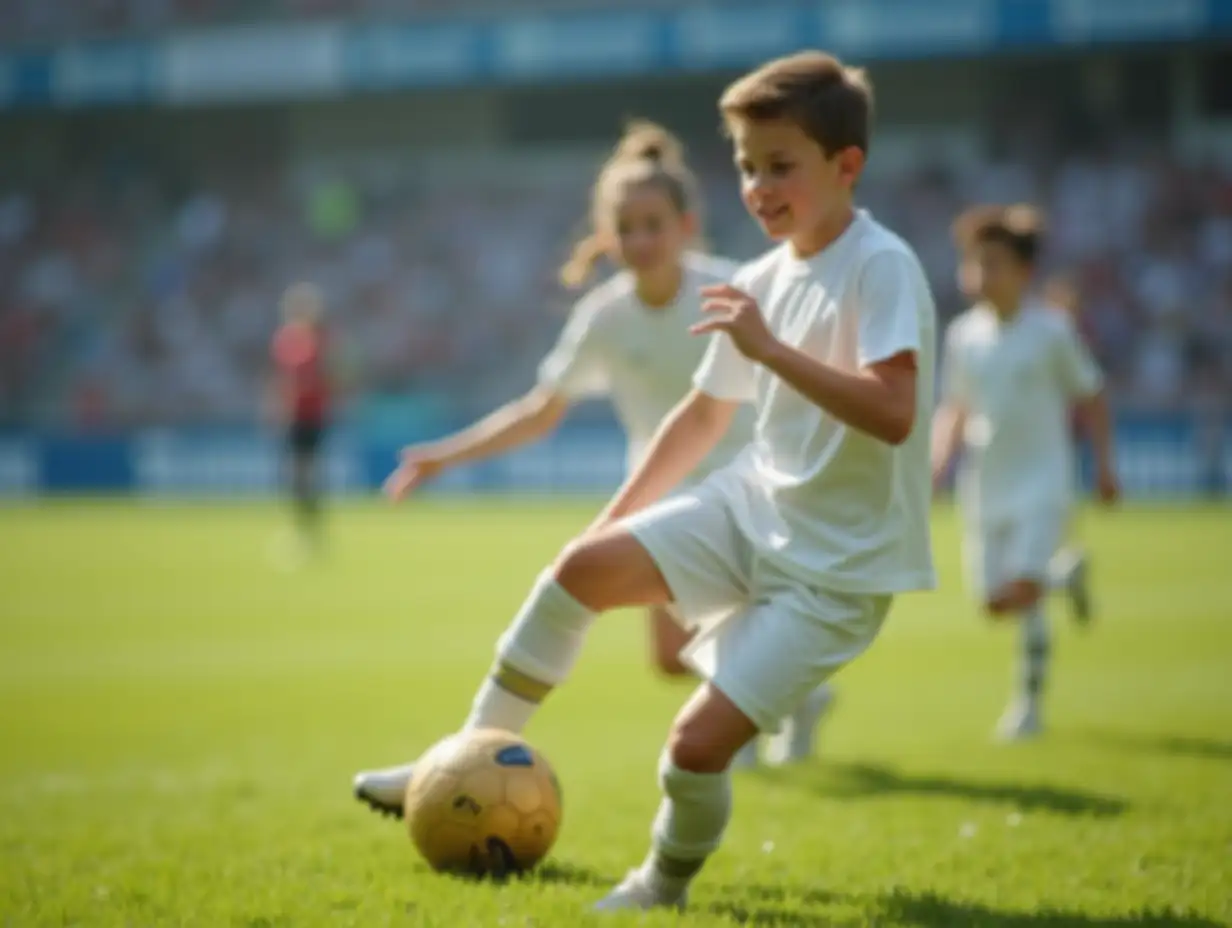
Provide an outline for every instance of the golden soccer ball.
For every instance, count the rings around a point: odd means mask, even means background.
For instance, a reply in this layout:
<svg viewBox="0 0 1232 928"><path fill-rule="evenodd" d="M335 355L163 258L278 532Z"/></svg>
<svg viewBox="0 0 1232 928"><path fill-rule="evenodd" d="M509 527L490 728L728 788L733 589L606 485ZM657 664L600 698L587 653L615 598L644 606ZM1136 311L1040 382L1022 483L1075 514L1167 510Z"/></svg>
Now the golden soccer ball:
<svg viewBox="0 0 1232 928"><path fill-rule="evenodd" d="M405 821L414 846L435 871L478 877L490 876L499 878L531 869L547 854L556 839L561 819L561 793L556 776L545 758L514 733L485 728L452 735L430 748L416 764L404 804Z"/></svg>

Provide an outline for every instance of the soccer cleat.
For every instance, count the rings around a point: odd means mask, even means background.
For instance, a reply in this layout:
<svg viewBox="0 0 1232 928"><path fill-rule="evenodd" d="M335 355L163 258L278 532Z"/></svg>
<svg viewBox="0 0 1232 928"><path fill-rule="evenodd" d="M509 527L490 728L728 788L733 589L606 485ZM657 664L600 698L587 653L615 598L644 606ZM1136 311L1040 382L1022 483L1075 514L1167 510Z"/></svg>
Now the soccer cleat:
<svg viewBox="0 0 1232 928"><path fill-rule="evenodd" d="M380 770L360 772L353 779L353 790L355 798L363 802L376 812L386 816L401 817L403 813L405 794L413 773L413 765L408 764Z"/></svg>
<svg viewBox="0 0 1232 928"><path fill-rule="evenodd" d="M769 765L778 766L809 760L815 755L817 730L834 699L833 689L827 684L823 684L813 691L784 723L782 731L771 738L767 747L766 758Z"/></svg>
<svg viewBox="0 0 1232 928"><path fill-rule="evenodd" d="M655 887L652 880L648 879L643 869L637 869L630 872L620 884L613 889L602 899L594 905L593 910L599 912L644 911L660 908L673 908L677 910L683 910L686 904L686 895L683 891L676 894L670 894Z"/></svg>
<svg viewBox="0 0 1232 928"><path fill-rule="evenodd" d="M1013 703L1008 707L998 723L996 734L999 741L1008 742L1027 740L1038 736L1042 731L1042 724L1037 704L1031 700L1020 700Z"/></svg>
<svg viewBox="0 0 1232 928"><path fill-rule="evenodd" d="M1089 584L1089 558L1084 554L1077 558L1070 571L1066 584L1066 591L1071 605L1071 615L1075 623L1081 626L1087 626L1092 618L1092 607Z"/></svg>

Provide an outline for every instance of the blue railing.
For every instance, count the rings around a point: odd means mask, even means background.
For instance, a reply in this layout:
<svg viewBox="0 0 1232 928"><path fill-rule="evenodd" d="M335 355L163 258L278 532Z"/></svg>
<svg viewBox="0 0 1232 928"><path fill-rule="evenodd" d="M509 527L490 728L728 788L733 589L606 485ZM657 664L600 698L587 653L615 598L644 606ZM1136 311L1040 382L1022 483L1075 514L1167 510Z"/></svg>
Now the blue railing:
<svg viewBox="0 0 1232 928"><path fill-rule="evenodd" d="M536 81L741 67L804 47L823 47L855 60L976 55L1033 48L1211 40L1232 34L1232 0L796 0L683 5L679 10L638 9L636 2L583 12L544 15L514 14L426 21L286 23L173 33L155 40L103 40L0 53L0 107L167 103L315 97L382 89Z"/></svg>
<svg viewBox="0 0 1232 928"><path fill-rule="evenodd" d="M119 493L162 495L260 495L274 492L280 483L281 444L276 436L247 429L172 429L102 437L63 436L14 433L0 436L0 495ZM1140 498L1216 496L1232 489L1232 419L1214 423L1185 415L1121 415L1115 430L1120 470L1127 495ZM598 493L612 490L622 478L625 446L619 430L606 424L572 423L544 442L517 453L448 474L434 486L441 491ZM378 487L396 461L397 445L341 431L329 440L325 455L330 484L338 491L369 492Z"/></svg>

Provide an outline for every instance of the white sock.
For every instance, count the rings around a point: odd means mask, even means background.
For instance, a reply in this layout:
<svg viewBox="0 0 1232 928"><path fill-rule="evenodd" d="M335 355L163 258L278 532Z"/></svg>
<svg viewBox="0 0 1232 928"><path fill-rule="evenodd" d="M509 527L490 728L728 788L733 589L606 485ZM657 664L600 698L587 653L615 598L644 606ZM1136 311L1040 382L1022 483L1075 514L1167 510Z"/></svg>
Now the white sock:
<svg viewBox="0 0 1232 928"><path fill-rule="evenodd" d="M567 678L579 655L594 614L557 583L551 571L542 574L508 629L498 642L496 665L478 691L463 727L467 729L491 727L520 733L548 693Z"/></svg>
<svg viewBox="0 0 1232 928"><path fill-rule="evenodd" d="M520 734L538 709L541 702L524 699L512 693L496 682L493 675L484 679L474 698L470 712L462 726L463 730L492 728Z"/></svg>
<svg viewBox="0 0 1232 928"><path fill-rule="evenodd" d="M1035 703L1040 698L1046 681L1050 652L1050 632L1047 621L1047 617L1041 604L1037 604L1024 612L1022 618L1021 659L1020 670L1022 695L1028 702Z"/></svg>
<svg viewBox="0 0 1232 928"><path fill-rule="evenodd" d="M1051 559L1047 569L1046 584L1052 590L1062 590L1067 589L1072 581L1075 572L1081 564L1084 557L1083 551L1075 547L1067 547L1055 553Z"/></svg>
<svg viewBox="0 0 1232 928"><path fill-rule="evenodd" d="M719 844L731 812L731 782L729 773L697 773L679 769L665 753L660 760L660 782L664 795L652 828L652 849L642 869L653 887L670 902L677 899Z"/></svg>

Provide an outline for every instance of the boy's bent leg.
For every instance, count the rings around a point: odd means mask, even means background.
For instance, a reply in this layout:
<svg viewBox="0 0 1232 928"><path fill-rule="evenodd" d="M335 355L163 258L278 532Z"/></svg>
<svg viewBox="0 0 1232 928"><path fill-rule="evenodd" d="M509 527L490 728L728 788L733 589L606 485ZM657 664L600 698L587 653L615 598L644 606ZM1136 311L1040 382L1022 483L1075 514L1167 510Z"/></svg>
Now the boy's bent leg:
<svg viewBox="0 0 1232 928"><path fill-rule="evenodd" d="M821 593L797 587L779 592L716 629L709 642L705 633L698 643L717 645L697 660L698 669L709 679L677 717L661 763L660 780L664 795L652 832L652 849L645 862L599 904L602 909L682 905L687 886L719 844L731 807L729 767L734 754L760 731L776 731L781 719L831 674L865 650L879 632L890 603L889 596L855 596Z"/></svg>
<svg viewBox="0 0 1232 928"><path fill-rule="evenodd" d="M737 571L734 554L722 546L733 535L726 512L712 495L685 494L643 511L631 519L587 535L567 547L553 567L542 575L498 645L495 665L476 696L464 728L497 727L520 733L549 691L565 679L579 656L586 632L598 612L622 606L664 604L676 597L699 615L725 604L730 609L739 593L730 580ZM378 811L400 815L413 764L359 773L354 780L355 795Z"/></svg>
<svg viewBox="0 0 1232 928"><path fill-rule="evenodd" d="M505 634L498 640L496 665L478 693L464 729L495 727L519 733L548 693L565 680L578 659L587 631L598 613L621 606L665 603L671 596L660 570L643 546L631 534L617 525L571 544L548 572L542 574Z"/></svg>
<svg viewBox="0 0 1232 928"><path fill-rule="evenodd" d="M737 553L733 550L730 518L719 496L703 491L675 497L571 543L540 581L498 644L496 666L477 697L465 727L501 727L518 733L550 690L563 682L576 662L585 634L597 613L624 606L662 606L675 601L693 617L725 607L730 609L739 597Z"/></svg>
<svg viewBox="0 0 1232 928"><path fill-rule="evenodd" d="M731 813L731 782L728 768L735 754L758 733L755 725L732 701L710 683L703 683L677 717L659 765L659 782L664 796L652 827L652 848L644 863L596 905L599 910L638 909L684 905L687 886L719 844Z"/></svg>
<svg viewBox="0 0 1232 928"><path fill-rule="evenodd" d="M541 574L507 631L498 640L496 662L477 692L462 729L495 728L520 734L549 692L565 680L579 657L587 632L597 613L617 606L664 602L671 596L655 563L634 537L617 525L579 540L567 547L553 567ZM354 778L353 789L356 797L381 813L400 816L414 764L408 764L360 773Z"/></svg>

